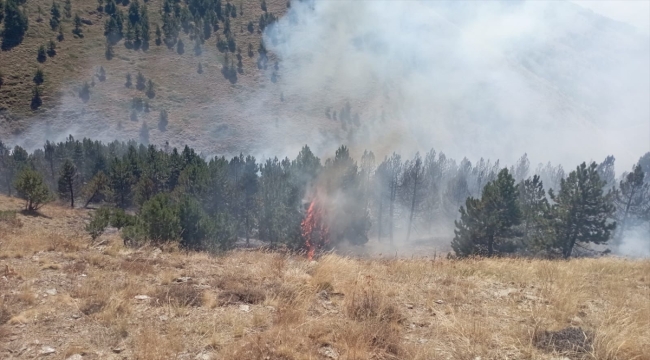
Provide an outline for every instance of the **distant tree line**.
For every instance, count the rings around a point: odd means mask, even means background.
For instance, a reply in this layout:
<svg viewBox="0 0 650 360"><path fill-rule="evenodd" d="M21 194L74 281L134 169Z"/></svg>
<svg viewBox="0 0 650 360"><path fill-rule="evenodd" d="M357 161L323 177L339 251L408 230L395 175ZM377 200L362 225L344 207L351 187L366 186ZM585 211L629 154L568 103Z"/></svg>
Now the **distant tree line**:
<svg viewBox="0 0 650 360"><path fill-rule="evenodd" d="M366 243L370 237L389 242L413 241L444 230L451 231L449 224L454 223L454 238L451 244L456 256L499 256L509 254L539 256L570 257L587 243L601 244L620 241L627 231L634 229L650 230L650 186L645 168L650 168L650 152L616 183L613 156L600 163L583 163L567 174L561 166L540 165L532 172L526 154L510 169L482 158L474 164L464 158L460 163L434 151L405 160L395 153L377 164L373 152L364 152L358 164L343 145L324 163L305 145L295 159L267 159L260 162L254 156L217 157L206 159L187 146L182 149L116 141L106 144L88 139L78 140L71 136L61 143L46 142L44 147L30 154L19 146L11 149L0 143L0 190L9 195L17 195L24 199L26 210L34 211L55 197L71 205L97 208L88 226L90 236L99 237L108 225L120 229L126 243L179 241L185 248L210 250L229 249L238 240L258 239L273 246L284 245L298 250L306 245L301 226L311 202L319 201L329 239L317 247L331 248L344 241L358 245Z"/></svg>

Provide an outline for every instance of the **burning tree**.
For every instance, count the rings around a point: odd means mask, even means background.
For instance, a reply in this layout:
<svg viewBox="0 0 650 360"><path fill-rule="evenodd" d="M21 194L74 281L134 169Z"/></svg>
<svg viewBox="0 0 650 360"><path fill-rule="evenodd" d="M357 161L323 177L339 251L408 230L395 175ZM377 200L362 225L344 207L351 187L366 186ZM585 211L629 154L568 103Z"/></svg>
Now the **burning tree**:
<svg viewBox="0 0 650 360"><path fill-rule="evenodd" d="M316 196L311 202L306 213L305 217L301 223L301 234L305 242L305 247L307 251L307 255L310 260L314 257L316 250L326 248L329 244L329 232L324 215L324 208L318 198Z"/></svg>

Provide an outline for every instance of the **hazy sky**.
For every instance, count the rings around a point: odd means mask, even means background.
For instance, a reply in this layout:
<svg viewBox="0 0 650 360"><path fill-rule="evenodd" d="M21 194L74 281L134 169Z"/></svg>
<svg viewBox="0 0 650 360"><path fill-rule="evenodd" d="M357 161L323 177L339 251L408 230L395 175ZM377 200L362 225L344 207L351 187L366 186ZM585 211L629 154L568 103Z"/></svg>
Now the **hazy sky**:
<svg viewBox="0 0 650 360"><path fill-rule="evenodd" d="M608 0L573 0L573 2L590 9L597 13L619 21L623 21L635 26L640 31L646 34L650 34L650 0L618 0L614 1Z"/></svg>

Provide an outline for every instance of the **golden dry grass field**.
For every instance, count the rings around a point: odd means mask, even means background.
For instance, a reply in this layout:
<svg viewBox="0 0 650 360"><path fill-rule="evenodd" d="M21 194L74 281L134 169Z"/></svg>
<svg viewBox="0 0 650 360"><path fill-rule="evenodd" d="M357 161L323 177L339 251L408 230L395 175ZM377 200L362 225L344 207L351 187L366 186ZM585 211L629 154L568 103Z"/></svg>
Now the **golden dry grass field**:
<svg viewBox="0 0 650 360"><path fill-rule="evenodd" d="M93 244L82 229L90 213L47 204L39 217L21 215L22 201L0 196L0 343L0 359L350 359L650 359L650 261L605 258L564 261L513 259L454 260L439 259L357 259L328 254L310 262L302 256L258 251L235 251L219 256L148 247L138 249L124 248L117 234L105 234Z"/></svg>

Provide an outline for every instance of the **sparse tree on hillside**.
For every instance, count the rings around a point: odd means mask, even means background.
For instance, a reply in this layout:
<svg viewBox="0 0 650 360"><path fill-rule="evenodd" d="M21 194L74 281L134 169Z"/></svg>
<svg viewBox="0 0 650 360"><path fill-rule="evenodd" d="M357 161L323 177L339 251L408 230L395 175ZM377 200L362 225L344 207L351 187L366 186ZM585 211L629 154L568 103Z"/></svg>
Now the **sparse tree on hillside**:
<svg viewBox="0 0 650 360"><path fill-rule="evenodd" d="M168 115L165 109L163 109L160 111L158 127L160 131L166 131L166 128L168 124Z"/></svg>
<svg viewBox="0 0 650 360"><path fill-rule="evenodd" d="M104 0L97 0L98 2L97 11L101 13L102 12L104 11Z"/></svg>
<svg viewBox="0 0 650 360"><path fill-rule="evenodd" d="M55 54L56 56L56 43L52 40L50 40L48 44L48 48L47 52L50 57L53 57Z"/></svg>
<svg viewBox="0 0 650 360"><path fill-rule="evenodd" d="M106 80L106 73L104 68L102 67L104 66L100 66L99 72L98 75L98 79L102 82Z"/></svg>
<svg viewBox="0 0 650 360"><path fill-rule="evenodd" d="M114 52L113 47L109 41L107 41L105 47L105 57L107 60L111 60L113 58L114 54Z"/></svg>
<svg viewBox="0 0 650 360"><path fill-rule="evenodd" d="M146 95L151 99L155 97L155 93L154 84L150 78L147 83L146 90Z"/></svg>
<svg viewBox="0 0 650 360"><path fill-rule="evenodd" d="M177 44L177 49L176 49L178 54L182 55L184 52L184 44L182 40L183 39L178 39Z"/></svg>
<svg viewBox="0 0 650 360"><path fill-rule="evenodd" d="M19 197L25 200L25 209L30 212L35 212L48 202L51 201L51 195L49 189L45 184L41 175L36 171L29 169L24 169L18 176L15 187Z"/></svg>
<svg viewBox="0 0 650 360"><path fill-rule="evenodd" d="M47 58L46 51L46 49L44 45L40 45L37 52L37 61L41 63L45 62Z"/></svg>
<svg viewBox="0 0 650 360"><path fill-rule="evenodd" d="M69 160L66 160L62 166L60 171L60 175L58 181L58 193L60 198L65 200L69 200L71 208L74 208L74 201L77 187L79 186L79 178L77 169L73 163Z"/></svg>
<svg viewBox="0 0 650 360"><path fill-rule="evenodd" d="M34 86L32 93L31 105L30 106L32 110L36 110L37 109L42 105L41 92L40 88L38 86Z"/></svg>
<svg viewBox="0 0 650 360"><path fill-rule="evenodd" d="M565 179L561 179L560 190L556 193L549 191L551 198L554 202L553 211L555 219L557 239L555 244L565 259L570 257L576 244L581 243L588 243L601 244L607 242L616 226L615 222L611 221L616 207L612 204L613 192L604 193L605 182L599 178L596 162L588 166L583 162Z"/></svg>
<svg viewBox="0 0 650 360"><path fill-rule="evenodd" d="M72 16L71 12L72 8L71 1L69 0L65 0L64 5L64 13L66 18L70 18Z"/></svg>
<svg viewBox="0 0 650 360"><path fill-rule="evenodd" d="M128 73L127 72L126 77L125 87L130 88L131 88L132 84L132 78L130 73Z"/></svg>
<svg viewBox="0 0 650 360"><path fill-rule="evenodd" d="M90 86L88 82L85 82L79 92L79 96L82 100L84 103L88 101L90 97Z"/></svg>
<svg viewBox="0 0 650 360"><path fill-rule="evenodd" d="M28 28L28 18L24 10L20 10L20 4L19 0L6 0L4 15L4 26L2 44L2 49L5 50L9 49L21 43Z"/></svg>
<svg viewBox="0 0 650 360"><path fill-rule="evenodd" d="M140 130L139 137L140 135L140 142L145 145L148 145L149 143L149 129L147 124L145 123L147 122L143 122L142 126Z"/></svg>
<svg viewBox="0 0 650 360"><path fill-rule="evenodd" d="M82 30L81 28L82 24L81 18L77 12L73 20L74 28L72 32L75 35L79 37L83 37Z"/></svg>
<svg viewBox="0 0 650 360"><path fill-rule="evenodd" d="M157 23L156 25L155 35L156 37L155 42L157 46L160 46L162 43L162 33L159 25Z"/></svg>
<svg viewBox="0 0 650 360"><path fill-rule="evenodd" d="M4 0L0 0L0 25L4 19L5 13L5 9Z"/></svg>
<svg viewBox="0 0 650 360"><path fill-rule="evenodd" d="M42 84L44 81L44 73L42 69L40 68L38 68L35 73L34 77L33 78L34 83L38 85Z"/></svg>
<svg viewBox="0 0 650 360"><path fill-rule="evenodd" d="M203 68L201 63L199 61L197 71L198 74L202 74L203 72Z"/></svg>
<svg viewBox="0 0 650 360"><path fill-rule="evenodd" d="M61 16L60 10L58 4L53 1L52 4L50 11L51 16L50 21L50 25L52 30L54 30L58 28L60 24L60 20Z"/></svg>
<svg viewBox="0 0 650 360"><path fill-rule="evenodd" d="M140 90L141 91L145 90L146 86L146 80L144 76L141 72L138 72L137 76L136 77L136 89Z"/></svg>
<svg viewBox="0 0 650 360"><path fill-rule="evenodd" d="M59 31L57 37L57 41L62 42L64 39L64 34L62 26L59 26Z"/></svg>

